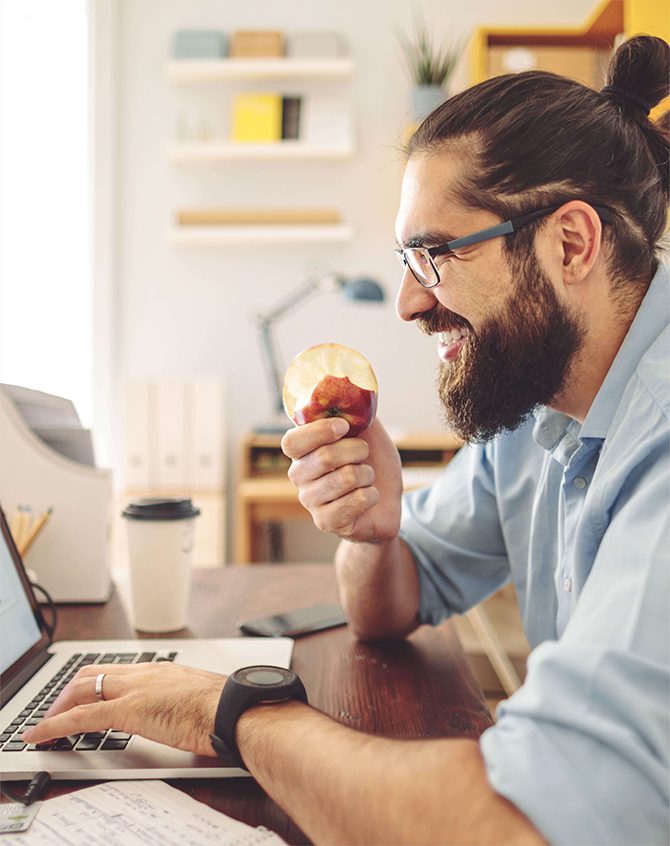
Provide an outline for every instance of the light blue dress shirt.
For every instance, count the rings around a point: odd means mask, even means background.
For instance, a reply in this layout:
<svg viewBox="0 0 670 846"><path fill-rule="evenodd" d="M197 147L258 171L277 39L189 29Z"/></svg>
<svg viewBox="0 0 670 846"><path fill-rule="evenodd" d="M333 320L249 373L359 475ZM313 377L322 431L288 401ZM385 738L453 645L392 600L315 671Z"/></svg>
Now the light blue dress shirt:
<svg viewBox="0 0 670 846"><path fill-rule="evenodd" d="M435 624L455 613L463 612L511 580L515 585L528 641L533 646L523 687L499 707L497 724L482 735L481 746L491 786L525 813L550 843L568 846L611 844L650 846L669 843L670 666L670 292L667 268L661 264L583 425L551 409L543 409L523 426L484 445L463 447L433 487L404 496L401 534L416 558L421 584L420 620Z"/></svg>

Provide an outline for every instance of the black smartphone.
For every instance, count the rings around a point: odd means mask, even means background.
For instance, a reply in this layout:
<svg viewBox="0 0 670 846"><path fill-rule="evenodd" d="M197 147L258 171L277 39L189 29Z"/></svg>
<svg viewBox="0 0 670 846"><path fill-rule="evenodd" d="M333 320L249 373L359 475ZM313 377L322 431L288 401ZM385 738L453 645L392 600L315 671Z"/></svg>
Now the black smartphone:
<svg viewBox="0 0 670 846"><path fill-rule="evenodd" d="M245 634L258 636L279 637L297 637L330 628L345 625L347 621L341 606L335 603L322 603L241 623L239 627Z"/></svg>

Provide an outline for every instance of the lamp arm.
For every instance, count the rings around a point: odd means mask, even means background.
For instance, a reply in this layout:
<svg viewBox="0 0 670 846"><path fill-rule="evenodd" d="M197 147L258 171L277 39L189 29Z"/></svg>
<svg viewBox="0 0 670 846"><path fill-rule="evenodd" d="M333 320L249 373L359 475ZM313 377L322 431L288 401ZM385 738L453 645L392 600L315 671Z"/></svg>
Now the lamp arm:
<svg viewBox="0 0 670 846"><path fill-rule="evenodd" d="M331 277L327 277L325 281L322 279L311 279L291 292L274 306L271 311L257 316L257 319L261 325L274 323L316 291L324 290L326 284L330 281Z"/></svg>
<svg viewBox="0 0 670 846"><path fill-rule="evenodd" d="M277 303L269 312L258 314L256 318L267 369L268 375L275 398L274 402L276 414L281 414L283 410L282 386L283 380L279 367L277 354L272 334L272 328L275 323L294 308L301 304L315 292L330 289L342 284L337 277L311 279L297 288Z"/></svg>
<svg viewBox="0 0 670 846"><path fill-rule="evenodd" d="M272 323L269 321L261 321L259 333L266 363L267 372L274 394L274 409L277 414L281 414L283 408L282 385L282 380L280 372L275 348L272 336L271 329Z"/></svg>

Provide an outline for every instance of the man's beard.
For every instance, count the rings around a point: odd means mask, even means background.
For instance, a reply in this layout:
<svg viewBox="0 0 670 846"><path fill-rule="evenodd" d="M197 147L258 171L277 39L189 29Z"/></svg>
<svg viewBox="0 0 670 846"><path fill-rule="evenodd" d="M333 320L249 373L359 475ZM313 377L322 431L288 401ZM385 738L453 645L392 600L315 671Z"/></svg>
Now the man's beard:
<svg viewBox="0 0 670 846"><path fill-rule="evenodd" d="M432 333L452 328L468 328L469 332L455 360L441 365L438 377L438 390L447 424L467 441L486 442L501 432L515 430L539 405L547 405L563 391L568 378L571 364L583 344L585 333L582 323L559 302L551 282L538 266L536 256L514 267L516 286L499 315L487 319L476 333L467 321L439 304L418 321L421 330Z"/></svg>

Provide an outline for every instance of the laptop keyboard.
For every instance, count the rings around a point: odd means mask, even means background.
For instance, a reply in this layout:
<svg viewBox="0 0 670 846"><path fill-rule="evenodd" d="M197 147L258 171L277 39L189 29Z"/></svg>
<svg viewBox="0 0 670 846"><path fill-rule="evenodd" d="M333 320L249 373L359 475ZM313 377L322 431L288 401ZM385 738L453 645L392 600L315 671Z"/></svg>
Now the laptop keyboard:
<svg viewBox="0 0 670 846"><path fill-rule="evenodd" d="M139 652L135 653L99 653L75 654L69 660L51 679L25 708L0 735L0 751L65 751L124 750L133 735L113 730L86 733L60 738L41 744L27 744L21 737L21 733L29 727L39 723L59 694L80 668L94 664L128 664L148 662L174 661L177 652Z"/></svg>

